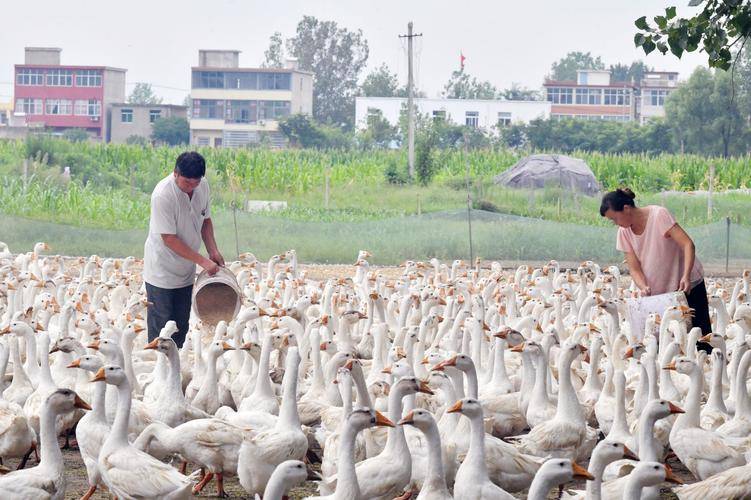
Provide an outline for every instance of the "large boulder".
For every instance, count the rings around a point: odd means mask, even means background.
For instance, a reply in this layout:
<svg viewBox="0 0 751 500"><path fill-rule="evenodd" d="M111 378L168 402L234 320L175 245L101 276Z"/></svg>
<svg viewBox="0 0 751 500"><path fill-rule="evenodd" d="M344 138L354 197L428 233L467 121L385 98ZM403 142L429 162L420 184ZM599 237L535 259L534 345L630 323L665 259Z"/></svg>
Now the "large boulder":
<svg viewBox="0 0 751 500"><path fill-rule="evenodd" d="M591 196L600 192L600 186L590 168L583 160L563 155L546 154L530 155L520 160L516 164L494 178L494 183L514 188L542 188L548 186L569 189Z"/></svg>

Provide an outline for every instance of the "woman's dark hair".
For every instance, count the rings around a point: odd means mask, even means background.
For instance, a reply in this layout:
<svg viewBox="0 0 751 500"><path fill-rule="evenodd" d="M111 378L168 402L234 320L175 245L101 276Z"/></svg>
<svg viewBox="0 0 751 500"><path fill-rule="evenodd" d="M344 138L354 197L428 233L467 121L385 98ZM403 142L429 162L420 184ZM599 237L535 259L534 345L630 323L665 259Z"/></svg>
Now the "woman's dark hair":
<svg viewBox="0 0 751 500"><path fill-rule="evenodd" d="M605 214L608 210L612 210L616 212L622 212L625 206L635 207L635 203L634 200L636 196L630 188L619 188L614 191L610 191L603 196L600 208L600 212L601 216L605 216Z"/></svg>
<svg viewBox="0 0 751 500"><path fill-rule="evenodd" d="M194 151L184 152L178 156L175 166L175 170L183 177L194 179L199 179L205 176L206 169L205 160L202 155Z"/></svg>

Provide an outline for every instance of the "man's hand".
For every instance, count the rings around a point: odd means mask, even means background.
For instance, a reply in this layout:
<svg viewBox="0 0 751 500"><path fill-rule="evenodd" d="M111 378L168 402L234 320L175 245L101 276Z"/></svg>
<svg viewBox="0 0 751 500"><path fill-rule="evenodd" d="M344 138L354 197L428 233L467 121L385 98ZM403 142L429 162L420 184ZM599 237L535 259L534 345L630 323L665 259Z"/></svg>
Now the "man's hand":
<svg viewBox="0 0 751 500"><path fill-rule="evenodd" d="M676 291L681 291L687 294L690 292L691 285L689 277L683 276L685 277L682 277L679 283L678 290Z"/></svg>
<svg viewBox="0 0 751 500"><path fill-rule="evenodd" d="M214 276L218 272L220 267L214 260L206 258L201 265L207 272L209 276Z"/></svg>
<svg viewBox="0 0 751 500"><path fill-rule="evenodd" d="M209 259L216 263L218 266L223 267L225 266L225 262L223 257L219 251L214 252L209 254Z"/></svg>
<svg viewBox="0 0 751 500"><path fill-rule="evenodd" d="M651 287L647 286L644 287L639 289L639 292L640 296L644 297L646 296L650 296L652 292L651 291Z"/></svg>

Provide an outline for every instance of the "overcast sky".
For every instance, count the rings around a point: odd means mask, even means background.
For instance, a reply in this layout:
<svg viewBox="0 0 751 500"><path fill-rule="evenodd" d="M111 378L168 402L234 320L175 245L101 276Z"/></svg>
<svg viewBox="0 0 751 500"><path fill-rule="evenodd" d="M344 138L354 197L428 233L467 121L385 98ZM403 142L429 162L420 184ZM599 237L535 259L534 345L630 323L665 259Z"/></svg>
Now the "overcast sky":
<svg viewBox="0 0 751 500"><path fill-rule="evenodd" d="M369 69L385 62L406 82L406 43L398 38L410 20L422 38L417 39L415 55L416 85L435 97L459 63L459 51L464 51L467 72L502 89L515 82L531 88L539 88L552 63L570 51L591 51L607 64L643 59L643 53L633 47L634 20L642 15L654 16L670 5L678 5L678 15L691 13L686 0L528 0L524 1L364 0L202 0L33 0L3 2L3 22L0 31L0 101L10 101L12 92L13 64L23 63L25 46L53 46L62 48L62 64L103 65L127 68L128 93L136 81L150 82L166 102L181 103L190 86L189 68L197 64L198 48L241 49L240 66L259 66L270 35L277 30L290 37L302 15L312 15L324 20L334 20L345 28L362 30L370 46ZM682 60L654 53L644 60L656 69L679 71L683 79L698 65L707 64L704 53L686 54Z"/></svg>

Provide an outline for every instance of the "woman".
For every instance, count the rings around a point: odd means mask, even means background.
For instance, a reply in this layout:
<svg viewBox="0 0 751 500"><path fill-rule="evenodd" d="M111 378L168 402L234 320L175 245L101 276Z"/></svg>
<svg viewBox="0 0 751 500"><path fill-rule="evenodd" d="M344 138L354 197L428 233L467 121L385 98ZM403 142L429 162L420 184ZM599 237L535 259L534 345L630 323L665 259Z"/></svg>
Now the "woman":
<svg viewBox="0 0 751 500"><path fill-rule="evenodd" d="M616 249L625 253L626 261L633 281L643 295L654 295L677 291L683 291L686 295L689 307L695 310L693 326L700 327L704 335L711 332L707 294L703 276L703 267L695 255L695 244L666 208L654 205L637 208L635 202L635 194L627 187L604 194L599 213L619 226ZM709 347L702 342L701 348Z"/></svg>

